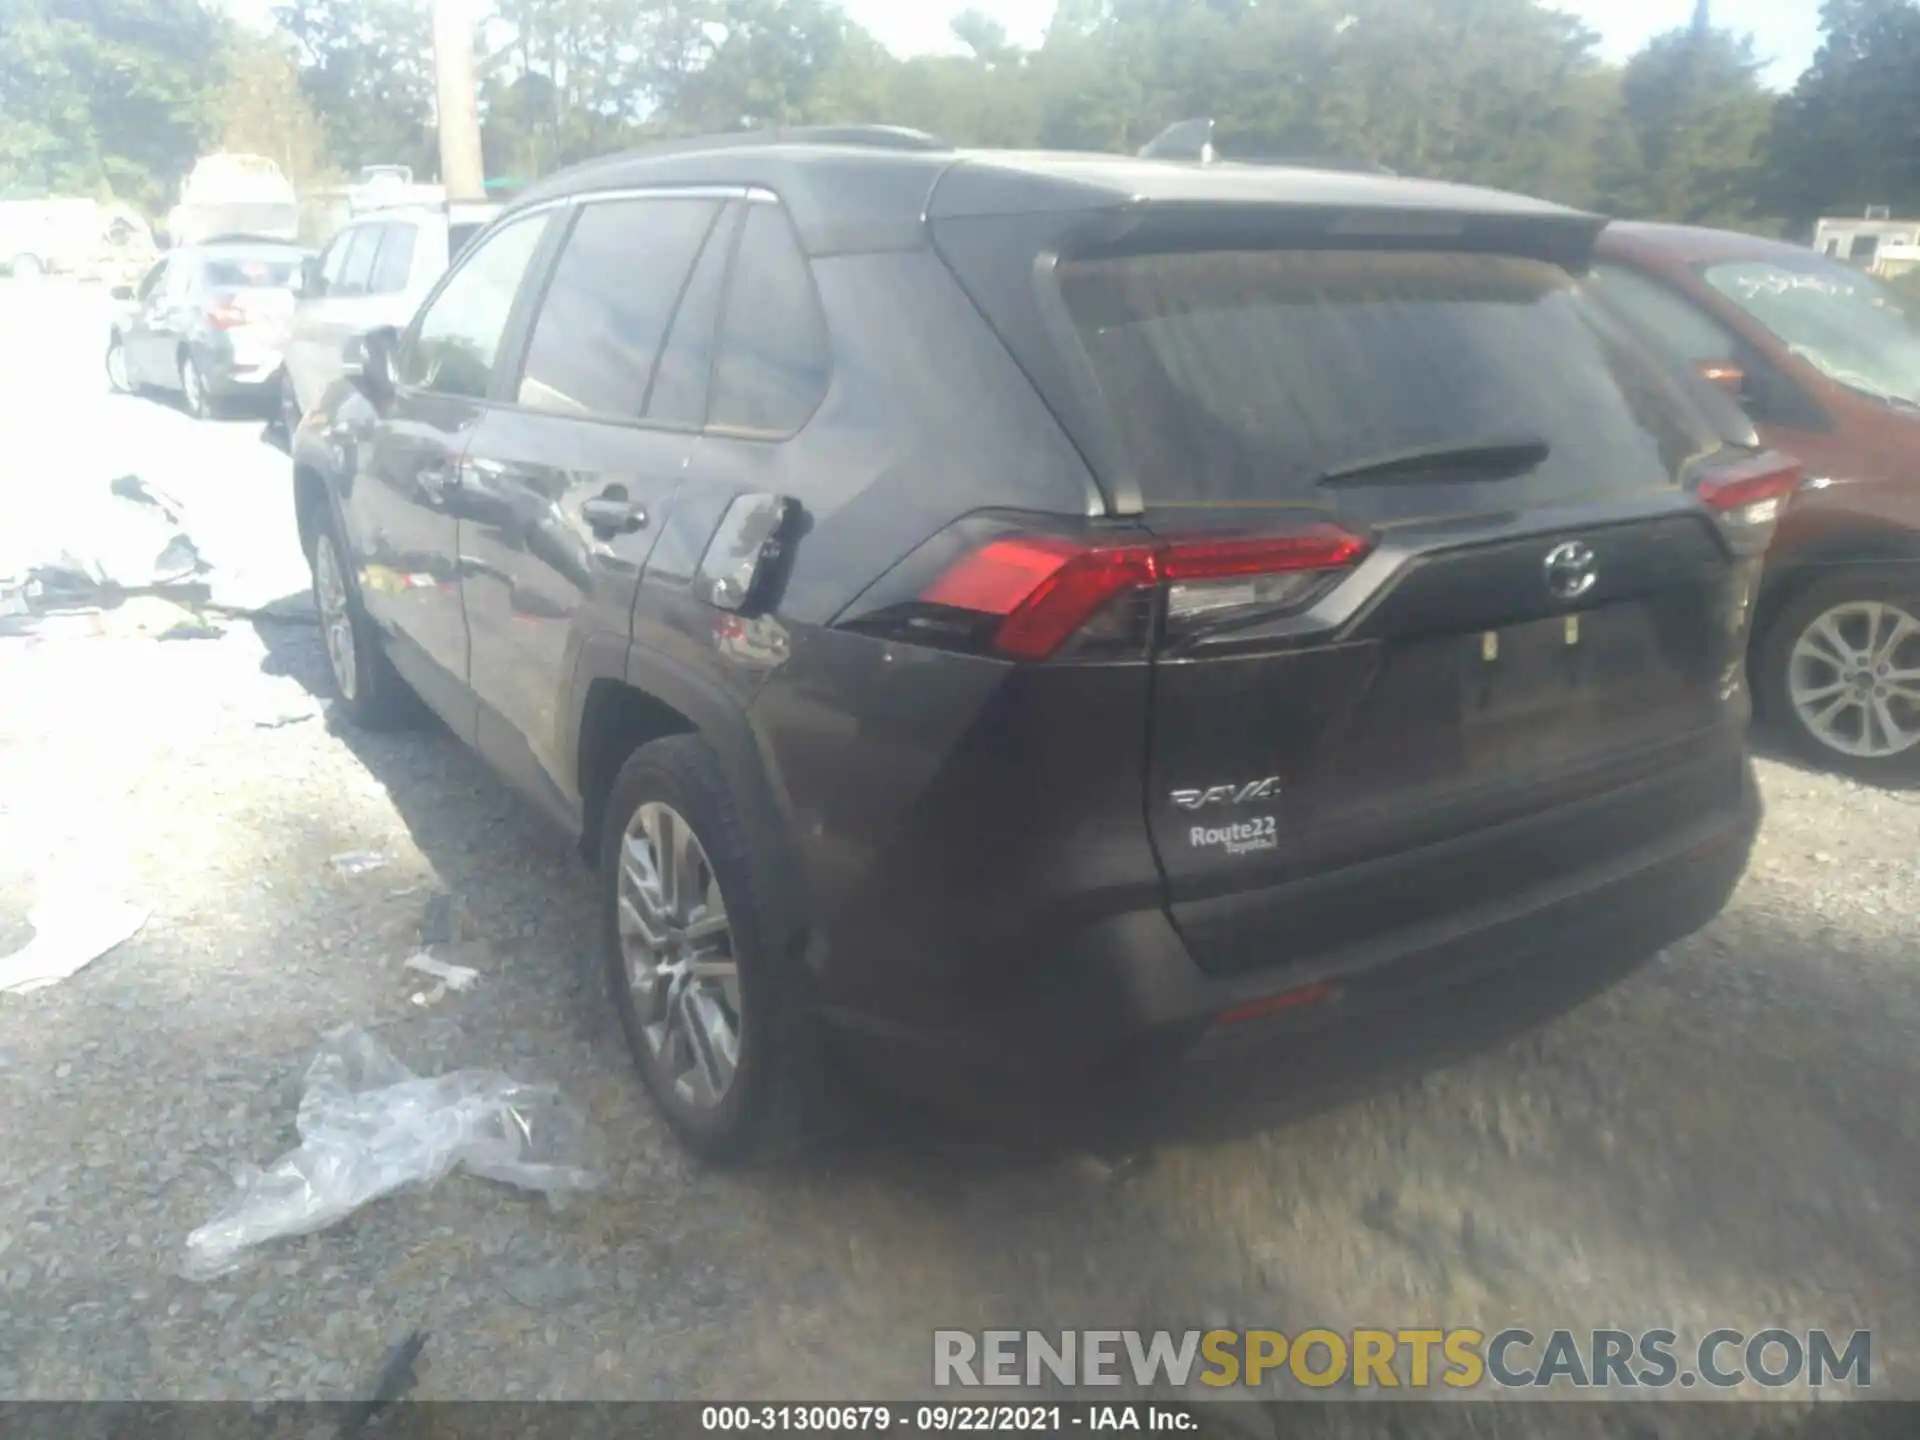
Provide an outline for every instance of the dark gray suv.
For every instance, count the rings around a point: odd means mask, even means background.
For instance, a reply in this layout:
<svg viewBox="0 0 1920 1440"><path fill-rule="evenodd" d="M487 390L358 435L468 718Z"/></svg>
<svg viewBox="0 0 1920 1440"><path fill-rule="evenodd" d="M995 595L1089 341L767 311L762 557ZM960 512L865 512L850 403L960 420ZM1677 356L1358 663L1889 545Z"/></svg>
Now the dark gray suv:
<svg viewBox="0 0 1920 1440"><path fill-rule="evenodd" d="M355 338L350 371L295 436L297 507L343 707L365 724L397 720L421 699L581 842L603 879L606 958L638 1067L670 1123L705 1154L741 1155L793 1123L820 1058L851 1059L904 1092L1021 1116L1110 1111L1297 1072L1310 1054L1389 1065L1543 978L1590 985L1689 933L1718 912L1743 871L1758 818L1740 662L1756 565L1794 472L1775 455L1728 447L1685 389L1586 302L1579 285L1600 221L1522 197L1401 179L1207 162L958 151L909 132L852 130L693 142L584 165L527 194L475 241L406 327Z"/></svg>

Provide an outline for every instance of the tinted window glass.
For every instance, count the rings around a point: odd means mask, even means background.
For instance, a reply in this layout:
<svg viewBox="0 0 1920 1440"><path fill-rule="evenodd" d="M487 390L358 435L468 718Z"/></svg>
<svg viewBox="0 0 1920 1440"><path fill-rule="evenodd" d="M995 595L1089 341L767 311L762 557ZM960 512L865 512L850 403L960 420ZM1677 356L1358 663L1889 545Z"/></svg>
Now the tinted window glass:
<svg viewBox="0 0 1920 1440"><path fill-rule="evenodd" d="M1597 267L1590 282L1604 303L1617 307L1623 315L1680 358L1696 363L1733 360L1738 345L1735 337L1720 324L1668 288L1640 274L1613 266Z"/></svg>
<svg viewBox="0 0 1920 1440"><path fill-rule="evenodd" d="M520 404L546 410L639 418L657 354L699 248L719 208L716 202L686 199L620 201L589 204L580 213L559 260L532 334L518 396Z"/></svg>
<svg viewBox="0 0 1920 1440"><path fill-rule="evenodd" d="M253 257L242 256L205 261L201 270L202 283L208 288L229 289L258 288L283 288L292 285L300 267L299 258L290 256Z"/></svg>
<svg viewBox="0 0 1920 1440"><path fill-rule="evenodd" d="M506 226L470 254L422 314L399 360L398 377L402 383L450 394L482 398L488 393L499 348L521 281L544 232L547 216L538 214Z"/></svg>
<svg viewBox="0 0 1920 1440"><path fill-rule="evenodd" d="M1145 496L1161 503L1305 502L1363 520L1513 508L1674 483L1680 464L1719 441L1648 356L1580 295L1567 272L1536 260L1490 255L1393 252L1238 251L1149 255L1062 264L1062 292L1138 466ZM1321 475L1405 450L1507 439L1544 439L1551 453L1521 477L1477 478L1469 466L1431 466L1431 476L1400 473L1389 484L1318 485Z"/></svg>
<svg viewBox="0 0 1920 1440"><path fill-rule="evenodd" d="M714 338L725 289L725 279L739 216L737 205L715 225L686 288L653 380L646 412L648 418L662 423L698 427L705 422Z"/></svg>
<svg viewBox="0 0 1920 1440"><path fill-rule="evenodd" d="M400 293L406 289L411 272L417 229L412 223L387 226L375 259L369 283L369 293L380 295Z"/></svg>
<svg viewBox="0 0 1920 1440"><path fill-rule="evenodd" d="M327 293L337 287L351 241L355 232L347 232L336 236L329 244L321 257L319 268L321 280L320 293Z"/></svg>
<svg viewBox="0 0 1920 1440"><path fill-rule="evenodd" d="M783 211L771 203L749 205L735 262L713 382L708 424L765 436L788 435L805 423L825 394L830 373L827 338L808 266Z"/></svg>
<svg viewBox="0 0 1920 1440"><path fill-rule="evenodd" d="M366 294L374 261L385 226L369 225L357 228L349 237L338 280L328 288L331 293L348 296Z"/></svg>
<svg viewBox="0 0 1920 1440"><path fill-rule="evenodd" d="M457 259L467 246L485 227L481 224L456 224L449 227L448 234L449 259Z"/></svg>

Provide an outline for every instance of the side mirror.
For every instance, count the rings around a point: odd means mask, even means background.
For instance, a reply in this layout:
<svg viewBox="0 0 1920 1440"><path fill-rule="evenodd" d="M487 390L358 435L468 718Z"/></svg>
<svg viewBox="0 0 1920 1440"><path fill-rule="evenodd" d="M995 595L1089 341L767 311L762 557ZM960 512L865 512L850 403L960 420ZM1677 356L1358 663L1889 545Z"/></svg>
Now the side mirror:
<svg viewBox="0 0 1920 1440"><path fill-rule="evenodd" d="M1707 361L1699 364L1698 371L1701 378L1714 385L1736 402L1744 402L1747 378L1744 369L1738 365L1727 362Z"/></svg>
<svg viewBox="0 0 1920 1440"><path fill-rule="evenodd" d="M118 301L129 302L135 299L135 291L132 286L125 284L120 284L112 287L110 294L112 299Z"/></svg>
<svg viewBox="0 0 1920 1440"><path fill-rule="evenodd" d="M342 374L351 380L373 401L381 404L392 395L394 387L392 363L398 336L393 327L383 326L350 335L344 345L342 355Z"/></svg>

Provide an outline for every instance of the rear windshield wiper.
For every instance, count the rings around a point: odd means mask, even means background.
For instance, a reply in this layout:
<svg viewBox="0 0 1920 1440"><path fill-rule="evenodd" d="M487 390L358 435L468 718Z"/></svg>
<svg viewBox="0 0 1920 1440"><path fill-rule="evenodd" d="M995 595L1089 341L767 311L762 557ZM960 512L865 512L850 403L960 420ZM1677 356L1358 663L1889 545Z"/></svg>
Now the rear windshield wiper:
<svg viewBox="0 0 1920 1440"><path fill-rule="evenodd" d="M1322 472L1315 482L1321 486L1423 479L1434 471L1470 471L1475 479L1497 480L1516 477L1534 470L1548 458L1552 447L1544 438L1514 434L1418 446L1344 463Z"/></svg>

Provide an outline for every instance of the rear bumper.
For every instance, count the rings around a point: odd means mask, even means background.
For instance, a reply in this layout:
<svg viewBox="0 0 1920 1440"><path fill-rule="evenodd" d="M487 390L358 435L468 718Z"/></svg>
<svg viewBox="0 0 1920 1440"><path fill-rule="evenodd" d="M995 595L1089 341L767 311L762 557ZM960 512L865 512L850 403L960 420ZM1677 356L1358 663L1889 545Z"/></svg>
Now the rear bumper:
<svg viewBox="0 0 1920 1440"><path fill-rule="evenodd" d="M196 342L193 347L195 358L207 386L219 394L237 396L263 393L278 380L283 361L282 350L277 346L247 343L237 347L225 334L213 339Z"/></svg>
<svg viewBox="0 0 1920 1440"><path fill-rule="evenodd" d="M1116 916L1085 931L1041 971L950 1028L901 1027L862 1013L827 1011L861 1066L882 1071L889 1085L946 1109L999 1124L1012 1115L1032 1129L1099 1121L1179 1120L1181 1128L1273 1107L1308 1107L1385 1075L1420 1068L1549 1017L1583 1000L1716 917L1743 876L1761 814L1750 769L1744 769L1741 803L1606 869L1408 934L1402 931L1299 970L1207 974L1195 965L1169 917L1159 908ZM1252 1018L1225 1019L1226 1013L1308 988L1324 997Z"/></svg>

